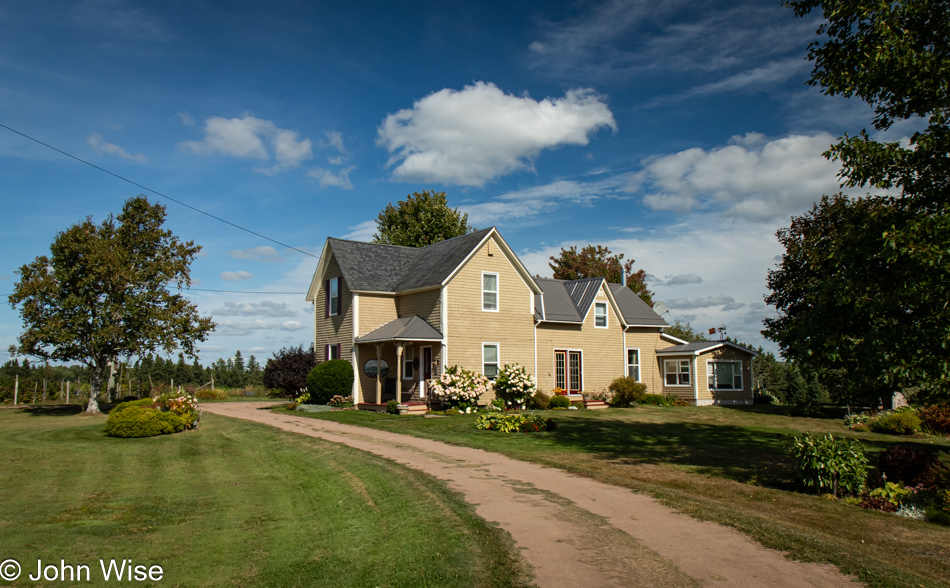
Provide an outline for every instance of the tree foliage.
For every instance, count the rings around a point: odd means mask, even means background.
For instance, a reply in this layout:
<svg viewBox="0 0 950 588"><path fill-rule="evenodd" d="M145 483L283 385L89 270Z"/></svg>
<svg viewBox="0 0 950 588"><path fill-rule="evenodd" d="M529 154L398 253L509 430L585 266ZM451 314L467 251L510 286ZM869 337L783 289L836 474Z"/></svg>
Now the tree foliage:
<svg viewBox="0 0 950 588"><path fill-rule="evenodd" d="M770 302L780 311L776 318L767 320L764 334L779 343L783 354L817 376L838 401L874 401L902 387L921 386L948 395L950 318L946 303L950 296L950 132L948 117L950 113L950 4L943 1L789 0L785 3L801 18L818 9L824 18L807 56L815 65L810 83L828 94L862 98L874 109L873 127L881 132L904 120L920 128L906 141L881 142L865 131L844 137L825 154L842 162L841 184L891 190L887 194L851 200L841 196L827 197L777 235L787 250L778 269L769 273Z"/></svg>
<svg viewBox="0 0 950 588"><path fill-rule="evenodd" d="M192 357L197 343L206 339L215 326L211 319L199 316L196 306L179 293L172 293L168 286L173 285L179 290L190 285L190 264L201 248L190 241L183 244L171 231L162 228L166 215L164 206L151 204L141 195L127 200L117 218L110 216L97 226L90 217L58 234L51 245L51 255L39 257L16 272L21 276L8 300L15 309L18 305L25 329L19 338L19 352L44 359L82 362L90 368L92 387L87 412L98 412L98 393L109 362L121 357L127 358L160 349L169 352L179 348Z"/></svg>
<svg viewBox="0 0 950 588"><path fill-rule="evenodd" d="M688 321L684 324L677 320L670 326L663 329L664 333L677 338L688 342L701 341L707 340L705 334L694 330Z"/></svg>
<svg viewBox="0 0 950 588"><path fill-rule="evenodd" d="M604 277L608 283L620 283L622 272L626 277L626 283L629 288L648 304L652 307L653 303L652 298L653 292L649 290L646 281L646 273L643 269L633 272L635 260L631 259L623 263L624 254L615 255L606 247L599 245L589 245L578 251L575 245L567 249L561 248L560 256L556 257L552 256L549 265L553 271L555 279L571 280L595 277Z"/></svg>
<svg viewBox="0 0 950 588"><path fill-rule="evenodd" d="M477 229L468 224L468 215L448 206L445 192L431 192L426 190L408 195L406 200L401 200L395 205L389 203L380 213L377 220L377 231L373 238L374 243L417 247L421 247L473 232Z"/></svg>
<svg viewBox="0 0 950 588"><path fill-rule="evenodd" d="M301 346L283 348L274 354L266 363L263 374L263 383L266 388L282 390L285 397L294 398L307 388L307 378L313 368L319 363L312 344L307 350Z"/></svg>

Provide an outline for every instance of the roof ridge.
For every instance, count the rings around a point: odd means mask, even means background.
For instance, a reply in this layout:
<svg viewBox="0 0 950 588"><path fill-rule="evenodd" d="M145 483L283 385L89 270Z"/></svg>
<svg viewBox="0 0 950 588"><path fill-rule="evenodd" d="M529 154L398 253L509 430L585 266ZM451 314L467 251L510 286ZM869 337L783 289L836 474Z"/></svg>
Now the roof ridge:
<svg viewBox="0 0 950 588"><path fill-rule="evenodd" d="M329 240L364 245L370 245L376 247L386 247L413 250L420 250L425 248L398 245L381 243L377 243L365 241L359 241L350 239L346 239L334 237L328 237Z"/></svg>

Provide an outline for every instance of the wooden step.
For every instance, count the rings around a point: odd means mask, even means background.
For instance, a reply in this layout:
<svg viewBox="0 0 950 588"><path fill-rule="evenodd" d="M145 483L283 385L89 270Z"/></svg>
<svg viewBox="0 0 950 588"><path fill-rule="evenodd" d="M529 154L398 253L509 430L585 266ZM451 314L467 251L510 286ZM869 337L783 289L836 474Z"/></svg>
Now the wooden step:
<svg viewBox="0 0 950 588"><path fill-rule="evenodd" d="M584 402L586 407L589 410L605 409L609 407L605 401L599 400L588 400Z"/></svg>

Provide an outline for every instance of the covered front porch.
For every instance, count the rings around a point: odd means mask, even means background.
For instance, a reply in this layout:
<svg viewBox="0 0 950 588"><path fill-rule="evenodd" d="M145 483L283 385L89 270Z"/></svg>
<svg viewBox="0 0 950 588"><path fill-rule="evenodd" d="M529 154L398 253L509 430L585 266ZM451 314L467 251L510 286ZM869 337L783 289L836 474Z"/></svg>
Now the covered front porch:
<svg viewBox="0 0 950 588"><path fill-rule="evenodd" d="M354 402L361 410L385 410L387 402L395 399L402 404L413 405L427 405L429 400L427 393L428 381L441 375L442 334L419 316L415 315L397 319L357 339L353 348L354 366L356 370Z"/></svg>

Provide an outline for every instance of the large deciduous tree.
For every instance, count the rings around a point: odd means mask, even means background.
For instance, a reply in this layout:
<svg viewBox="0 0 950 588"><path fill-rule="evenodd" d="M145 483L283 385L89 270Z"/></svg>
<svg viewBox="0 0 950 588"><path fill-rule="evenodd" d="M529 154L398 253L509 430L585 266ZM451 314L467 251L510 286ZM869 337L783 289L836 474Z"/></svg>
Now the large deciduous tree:
<svg viewBox="0 0 950 588"><path fill-rule="evenodd" d="M169 352L178 349L191 356L196 354L195 346L215 328L211 319L199 316L196 306L170 287L179 290L190 285L190 264L201 248L190 241L183 243L170 231L163 228L166 215L164 206L149 203L142 195L128 199L117 217L110 216L97 226L90 217L58 234L51 245L49 256L40 256L17 271L20 277L8 299L15 309L18 305L25 330L19 337L19 352L49 360L79 361L90 368L91 392L86 412L98 413L98 395L109 362L158 350Z"/></svg>
<svg viewBox="0 0 950 588"><path fill-rule="evenodd" d="M554 272L553 277L557 279L571 280L595 277L604 277L608 283L620 283L622 272L626 277L626 283L628 287L649 305L653 305L652 297L653 292L649 290L646 281L646 274L644 270L633 271L635 260L631 259L624 263L622 253L618 255L612 254L609 248L598 245L589 245L578 251L575 245L567 249L561 248L560 256L556 257L552 256L549 265Z"/></svg>
<svg viewBox="0 0 950 588"><path fill-rule="evenodd" d="M396 204L389 203L380 213L377 220L377 231L372 241L376 243L414 247L421 247L470 233L477 230L468 224L468 215L448 206L445 192L422 191L411 194Z"/></svg>
<svg viewBox="0 0 950 588"><path fill-rule="evenodd" d="M921 386L946 396L950 375L950 314L945 303L950 297L950 54L950 3L932 0L790 0L786 2L800 18L818 9L824 18L807 57L816 64L810 82L828 94L862 98L874 109L873 128L884 132L901 120L918 129L905 141L882 141L863 130L855 136L846 135L824 155L842 162L841 184L888 190L882 195L850 200L840 196L827 197L777 235L787 250L778 269L769 273L769 302L779 310L777 318L767 320L764 334L779 343L783 355L817 374L838 401L874 401L902 387Z"/></svg>

